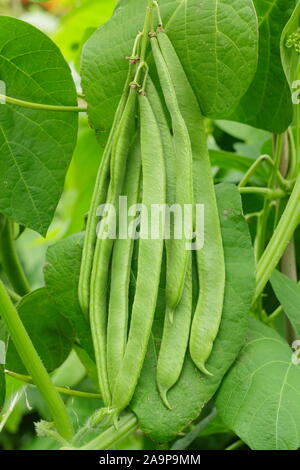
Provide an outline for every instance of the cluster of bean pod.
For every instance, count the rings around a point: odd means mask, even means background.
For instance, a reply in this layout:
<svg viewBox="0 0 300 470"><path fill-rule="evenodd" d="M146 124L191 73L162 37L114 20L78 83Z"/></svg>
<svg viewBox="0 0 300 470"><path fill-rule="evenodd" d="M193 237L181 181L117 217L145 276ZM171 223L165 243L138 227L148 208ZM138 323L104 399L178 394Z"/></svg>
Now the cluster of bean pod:
<svg viewBox="0 0 300 470"><path fill-rule="evenodd" d="M188 347L194 364L205 374L211 373L206 367L220 324L224 300L225 266L220 226L208 153L203 118L194 92L186 76L174 47L160 24L155 32L147 34L147 47L151 48L158 77L157 89L150 76L146 62L140 63L141 34L137 36L130 62L128 76L115 116L110 135L100 165L86 228L79 285L79 298L82 309L89 319L93 338L100 388L104 403L118 414L129 404L134 393L145 358L155 312L163 262L164 250L166 254L166 308L163 335L157 361L157 386L164 404L171 409L167 394L179 379ZM196 251L198 298L196 306L193 310L192 251L186 248L187 243L192 242L193 228L180 239L164 239L165 226L161 224L159 234L153 239L141 236L148 230L152 204L176 204L182 206L204 204L204 247ZM140 217L140 240L103 237L108 221L99 220L96 209L104 203L118 207L120 194L128 197L128 206L141 202L149 211ZM138 246L138 260L133 304L129 303L129 288L135 242Z"/></svg>

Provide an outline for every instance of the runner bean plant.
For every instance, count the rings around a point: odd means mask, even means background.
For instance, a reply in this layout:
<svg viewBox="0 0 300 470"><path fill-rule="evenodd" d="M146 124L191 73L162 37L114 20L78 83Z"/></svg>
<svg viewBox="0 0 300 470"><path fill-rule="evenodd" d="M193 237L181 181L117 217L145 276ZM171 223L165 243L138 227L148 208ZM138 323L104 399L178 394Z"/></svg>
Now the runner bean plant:
<svg viewBox="0 0 300 470"><path fill-rule="evenodd" d="M203 448L204 436L221 435L219 449L296 449L300 447L299 366L299 326L300 288L298 283L300 202L300 5L296 0L225 0L221 2L209 0L121 0L107 23L86 31L79 39L76 58L73 47L59 49L59 35L51 38L24 20L0 15L0 262L0 446L14 407L24 394L42 399L35 431L56 449L77 450L116 449L133 439L137 447L163 444L165 449ZM39 234L37 245L47 246L43 280L37 283L30 271L30 257L36 248L25 246L24 238ZM75 177L79 197L70 204L65 202ZM54 230L64 210L68 220L59 234ZM70 65L80 74L82 88L77 91Z"/></svg>

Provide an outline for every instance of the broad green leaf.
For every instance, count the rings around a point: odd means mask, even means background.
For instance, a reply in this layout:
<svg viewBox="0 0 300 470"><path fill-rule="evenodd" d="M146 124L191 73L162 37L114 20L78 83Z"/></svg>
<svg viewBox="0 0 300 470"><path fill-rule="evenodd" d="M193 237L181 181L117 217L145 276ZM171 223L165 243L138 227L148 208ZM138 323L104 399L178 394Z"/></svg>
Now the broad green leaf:
<svg viewBox="0 0 300 470"><path fill-rule="evenodd" d="M234 108L251 83L257 65L257 20L252 0L172 0L160 0L159 5L161 10L165 28L175 47L205 114L213 117L222 116ZM124 57L130 55L135 37L142 28L147 4L147 0L122 0L117 8L111 20L93 34L84 47L82 58L82 84L89 106L89 117L96 131L102 131L110 128L115 110L126 79L128 64Z"/></svg>
<svg viewBox="0 0 300 470"><path fill-rule="evenodd" d="M94 356L92 339L89 326L81 310L78 299L78 283L83 242L83 234L79 233L63 240L50 247L47 252L46 259L46 263L44 271L46 284L51 300L62 315L70 321L82 346L92 359Z"/></svg>
<svg viewBox="0 0 300 470"><path fill-rule="evenodd" d="M76 143L78 113L35 110L9 104L0 104L0 210L6 215L21 224L45 235L51 221L63 188L65 175ZM42 104L63 105L77 105L76 91L69 68L57 47L46 35L27 23L8 17L0 17L0 69L1 93L11 97Z"/></svg>
<svg viewBox="0 0 300 470"><path fill-rule="evenodd" d="M275 270L272 275L271 280L272 287L278 300L283 307L285 312L293 326L296 332L298 337L300 337L300 285L283 274L277 270Z"/></svg>
<svg viewBox="0 0 300 470"><path fill-rule="evenodd" d="M244 342L247 325L247 319L246 315L250 308L255 285L255 273L254 258L248 228L242 213L240 196L235 186L228 184L220 184L216 189L226 261L226 285L223 315L220 329L207 365L213 376L209 377L201 374L196 368L188 355L179 381L169 393L169 400L174 409L169 410L163 405L156 388L156 368L157 352L161 336L164 311L163 292L160 293L160 301L157 312L153 332L154 341L150 342L147 355L138 386L131 404L132 409L138 417L140 425L144 432L156 441L163 442L170 440L190 422L198 417L203 407L217 390L224 375L235 359Z"/></svg>
<svg viewBox="0 0 300 470"><path fill-rule="evenodd" d="M59 312L46 288L40 288L25 296L18 305L18 312L23 323L33 343L47 370L50 372L60 366L66 359L70 352L74 338L74 332L69 321ZM23 374L28 374L18 354L12 341L10 341L8 346L6 367L10 370Z"/></svg>
<svg viewBox="0 0 300 470"><path fill-rule="evenodd" d="M247 90L253 78L257 64L257 19L252 1L238 0L202 0L186 1L182 0L178 2L166 29L175 47L197 96L203 112L207 116L215 117L228 114L235 106Z"/></svg>
<svg viewBox="0 0 300 470"><path fill-rule="evenodd" d="M300 410L299 405L300 367L292 362L292 351L284 340L272 329L264 325L254 318L250 318L247 341L240 354L238 359L225 378L218 394L216 404L221 417L226 424L253 450L296 450L300 445Z"/></svg>
<svg viewBox="0 0 300 470"><path fill-rule="evenodd" d="M281 133L286 130L292 120L293 111L290 90L282 67L280 55L280 41L282 30L290 17L297 0L254 0L259 22L259 58L257 71L253 81L249 89L240 102L238 106L230 117L233 120L249 124L255 127L268 130L275 133Z"/></svg>
<svg viewBox="0 0 300 470"><path fill-rule="evenodd" d="M283 67L288 81L292 88L293 81L300 78L299 74L300 52L295 50L295 47L291 44L289 44L289 40L293 34L299 32L298 29L300 25L300 2L296 6L290 19L286 25L282 33L281 40L281 58ZM300 45L300 39L299 42Z"/></svg>
<svg viewBox="0 0 300 470"><path fill-rule="evenodd" d="M77 57L80 47L81 40L87 28L95 28L106 22L111 15L115 6L116 2L115 0L90 0L76 7L76 5L71 9L70 13L63 17L59 27L53 38L55 42L58 46L66 59L74 61Z"/></svg>

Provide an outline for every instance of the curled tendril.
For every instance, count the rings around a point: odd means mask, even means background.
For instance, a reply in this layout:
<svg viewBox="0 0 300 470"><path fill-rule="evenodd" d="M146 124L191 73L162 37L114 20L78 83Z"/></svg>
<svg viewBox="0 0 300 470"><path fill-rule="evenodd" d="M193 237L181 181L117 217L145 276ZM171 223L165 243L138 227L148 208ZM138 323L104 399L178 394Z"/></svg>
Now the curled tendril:
<svg viewBox="0 0 300 470"><path fill-rule="evenodd" d="M296 52L300 53L300 31L298 31L293 33L287 38L285 46L288 48L294 48Z"/></svg>

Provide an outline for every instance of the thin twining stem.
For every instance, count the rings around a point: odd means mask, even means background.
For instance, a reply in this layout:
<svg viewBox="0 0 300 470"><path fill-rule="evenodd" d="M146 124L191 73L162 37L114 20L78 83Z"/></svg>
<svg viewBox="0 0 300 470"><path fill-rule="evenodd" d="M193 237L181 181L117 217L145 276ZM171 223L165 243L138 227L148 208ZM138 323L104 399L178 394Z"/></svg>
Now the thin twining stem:
<svg viewBox="0 0 300 470"><path fill-rule="evenodd" d="M52 105L36 103L22 100L0 94L0 101L4 104L11 104L19 106L36 110L54 111L69 112L87 112L87 107L72 106Z"/></svg>
<svg viewBox="0 0 300 470"><path fill-rule="evenodd" d="M100 394L81 391L79 390L75 390L65 387L61 387L55 386L55 388L59 393L70 396L75 396L85 398L101 399L101 395ZM30 376L26 376L9 370L5 370L5 373L9 376L15 379L31 385L35 385L33 380Z"/></svg>

